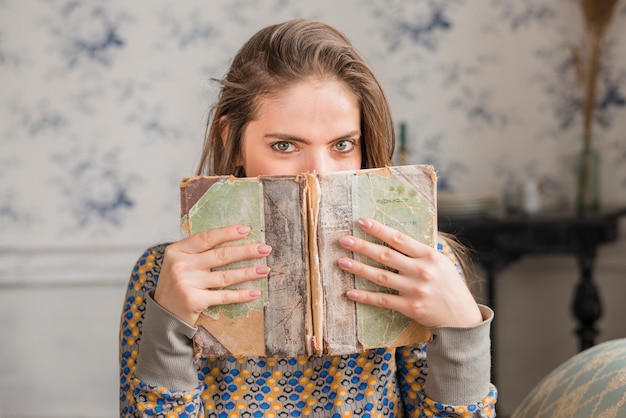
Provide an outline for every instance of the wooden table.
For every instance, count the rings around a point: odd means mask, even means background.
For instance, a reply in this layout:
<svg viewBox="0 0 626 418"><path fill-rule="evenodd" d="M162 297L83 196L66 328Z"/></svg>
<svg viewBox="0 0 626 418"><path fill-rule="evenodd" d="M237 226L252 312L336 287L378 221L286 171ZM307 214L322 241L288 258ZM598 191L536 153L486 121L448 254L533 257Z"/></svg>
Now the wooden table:
<svg viewBox="0 0 626 418"><path fill-rule="evenodd" d="M558 254L570 255L577 258L580 272L572 304L573 314L578 322L577 333L580 351L593 346L598 332L594 323L601 317L602 307L593 275L594 264L599 246L616 240L618 235L618 221L621 216L626 215L626 207L593 216L580 217L570 213L548 213L530 216L484 217L450 217L440 213L438 222L440 231L451 233L472 250L476 260L485 268L488 283L487 294L487 304L493 308L496 297L496 276L508 265L524 256ZM495 338L492 338L493 357L495 358Z"/></svg>

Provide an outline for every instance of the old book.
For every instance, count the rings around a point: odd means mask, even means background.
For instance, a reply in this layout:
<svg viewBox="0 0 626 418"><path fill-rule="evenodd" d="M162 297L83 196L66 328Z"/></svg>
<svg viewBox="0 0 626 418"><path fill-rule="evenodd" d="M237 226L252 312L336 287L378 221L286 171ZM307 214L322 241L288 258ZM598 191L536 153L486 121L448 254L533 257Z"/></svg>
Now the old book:
<svg viewBox="0 0 626 418"><path fill-rule="evenodd" d="M197 356L248 356L293 357L308 355L337 355L358 352L371 348L403 346L425 341L431 336L426 328L397 312L350 301L345 294L349 289L358 288L392 292L338 268L337 260L345 255L371 264L375 262L343 249L337 241L341 236L352 235L370 240L375 239L363 233L355 222L361 217L372 217L433 247L436 235L436 175L431 165L415 165L292 176L262 176L254 178L237 178L230 176L201 176L184 179L181 183L181 208L183 229L189 234L233 224L251 225L251 234L236 243L265 242L274 248L267 258L224 266L229 269L246 265L265 263L272 269L268 277L232 287L260 289L262 295L258 300L248 303L210 307L201 314L197 324L199 329L194 339Z"/></svg>

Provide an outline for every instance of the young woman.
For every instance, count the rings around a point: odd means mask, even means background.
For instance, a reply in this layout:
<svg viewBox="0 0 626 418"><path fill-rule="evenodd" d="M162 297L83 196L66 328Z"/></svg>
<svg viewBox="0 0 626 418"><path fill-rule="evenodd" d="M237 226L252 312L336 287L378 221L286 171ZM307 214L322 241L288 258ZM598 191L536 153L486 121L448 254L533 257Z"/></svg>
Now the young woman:
<svg viewBox="0 0 626 418"><path fill-rule="evenodd" d="M250 233L249 225L235 225L192 235L175 243L154 246L143 254L133 270L122 317L120 341L121 371L121 414L155 416L321 416L494 416L497 390L489 383L490 369L489 325L494 312L476 303L465 282L462 271L447 243L440 237L437 250L370 219L360 219L360 228L388 245L377 245L348 235L339 239L340 246L389 266L395 273L365 265L347 257L336 260L342 269L399 291L397 296L351 289L346 296L356 302L394 309L428 327L433 337L429 343L395 349L379 349L342 356L290 358L202 358L195 363L192 342L197 318L208 306L246 302L259 297L258 290L220 290L226 285L263 278L270 274L271 265L220 271L211 270L236 261L266 257L273 249L264 243L234 245L216 248L219 244L236 241ZM382 167L391 163L395 139L389 105L380 84L344 35L327 24L298 18L260 30L240 49L222 83L222 88L210 122L198 174L232 174L238 176L278 175Z"/></svg>

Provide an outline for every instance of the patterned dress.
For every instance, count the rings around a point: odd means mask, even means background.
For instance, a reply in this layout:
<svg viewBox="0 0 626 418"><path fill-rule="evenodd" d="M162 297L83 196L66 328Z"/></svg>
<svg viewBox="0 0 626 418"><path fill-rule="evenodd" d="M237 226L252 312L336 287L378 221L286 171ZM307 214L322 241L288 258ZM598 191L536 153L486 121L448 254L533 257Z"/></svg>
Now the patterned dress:
<svg viewBox="0 0 626 418"><path fill-rule="evenodd" d="M283 358L250 357L242 358L201 358L197 365L198 386L194 389L177 391L143 382L134 376L147 300L151 297L149 293L156 286L166 244L148 249L139 259L132 272L122 313L120 332L120 416L193 417L306 417L421 417L425 416L448 417L495 417L496 388L491 385L484 397L471 404L459 405L445 405L428 398L423 387L428 373L426 358L427 344L391 349L375 349L362 353L338 356ZM439 251L447 254L450 250L445 243L439 243Z"/></svg>

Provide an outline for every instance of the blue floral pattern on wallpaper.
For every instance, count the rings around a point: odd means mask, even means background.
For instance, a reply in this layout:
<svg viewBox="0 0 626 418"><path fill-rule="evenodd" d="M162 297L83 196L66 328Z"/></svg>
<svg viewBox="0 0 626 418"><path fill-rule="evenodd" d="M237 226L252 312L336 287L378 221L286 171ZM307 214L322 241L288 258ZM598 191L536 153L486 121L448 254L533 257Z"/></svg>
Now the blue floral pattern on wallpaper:
<svg viewBox="0 0 626 418"><path fill-rule="evenodd" d="M194 172L216 86L210 79L221 77L237 48L255 31L268 24L299 16L329 21L345 32L373 67L387 91L396 120L407 124L410 163L432 163L437 167L440 188L501 194L507 180L533 175L557 201L566 204L573 194L572 161L580 145L581 99L569 46L579 44L581 23L574 0L489 0L481 2L466 0L364 0L304 2L285 0L194 1L173 3L165 1L2 0L0 4L0 157L0 246L25 247L146 244L179 237L178 181ZM626 5L621 6L610 33L599 88L595 125L596 143L602 154L604 182L603 199L607 204L626 204L626 64L622 53L626 40Z"/></svg>

